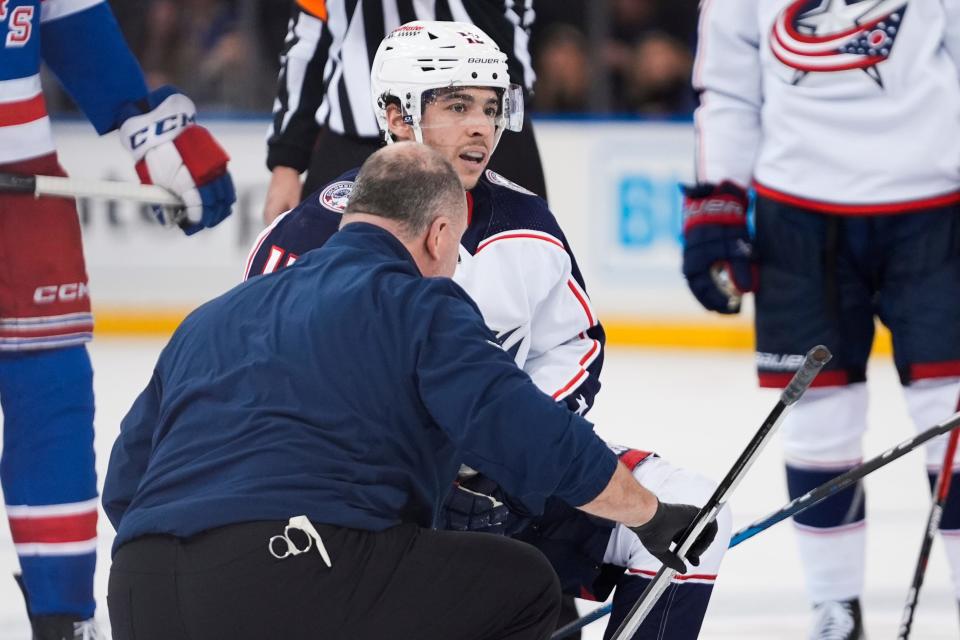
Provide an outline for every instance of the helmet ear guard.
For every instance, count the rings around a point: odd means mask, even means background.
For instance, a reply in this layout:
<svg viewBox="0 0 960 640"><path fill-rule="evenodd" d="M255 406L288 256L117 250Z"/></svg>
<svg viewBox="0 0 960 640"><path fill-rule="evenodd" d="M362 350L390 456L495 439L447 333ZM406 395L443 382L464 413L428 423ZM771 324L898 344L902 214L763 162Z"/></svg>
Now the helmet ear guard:
<svg viewBox="0 0 960 640"><path fill-rule="evenodd" d="M416 141L423 142L421 123L425 106L425 94L432 90L456 87L475 87L496 89L500 99L499 111L494 123L496 128L494 149L504 129L521 131L523 118L523 90L510 82L505 55L489 37L474 25L454 22L414 21L397 28L382 41L375 56L371 76L371 94L375 113L386 142L394 142L389 130L386 110L389 104L397 104L405 123L411 126Z"/></svg>

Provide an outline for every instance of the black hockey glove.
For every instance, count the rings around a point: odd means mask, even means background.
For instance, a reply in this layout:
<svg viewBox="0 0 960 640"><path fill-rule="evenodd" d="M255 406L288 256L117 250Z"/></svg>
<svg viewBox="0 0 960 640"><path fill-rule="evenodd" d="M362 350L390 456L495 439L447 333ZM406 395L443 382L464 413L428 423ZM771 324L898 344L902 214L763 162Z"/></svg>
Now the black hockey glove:
<svg viewBox="0 0 960 640"><path fill-rule="evenodd" d="M739 313L742 294L756 290L757 277L752 255L753 251L746 221L748 201L746 192L735 184L725 181L719 185L705 184L682 187L684 198L683 209L684 223L683 273L693 294L706 309L725 314Z"/></svg>
<svg viewBox="0 0 960 640"><path fill-rule="evenodd" d="M699 511L697 507L690 505L659 502L654 516L644 525L630 528L639 538L644 547L655 557L668 567L682 574L687 571L687 567L678 555L670 549L672 543L678 542L682 535L693 522ZM718 525L713 520L701 533L697 540L688 551L686 558L694 567L699 565L700 557L712 543L718 531Z"/></svg>
<svg viewBox="0 0 960 640"><path fill-rule="evenodd" d="M510 511L507 505L493 496L483 492L484 486L467 487L467 482L456 482L447 496L443 506L443 528L448 530L467 531L478 531L503 535ZM490 491L497 488L496 484L487 480L491 484Z"/></svg>

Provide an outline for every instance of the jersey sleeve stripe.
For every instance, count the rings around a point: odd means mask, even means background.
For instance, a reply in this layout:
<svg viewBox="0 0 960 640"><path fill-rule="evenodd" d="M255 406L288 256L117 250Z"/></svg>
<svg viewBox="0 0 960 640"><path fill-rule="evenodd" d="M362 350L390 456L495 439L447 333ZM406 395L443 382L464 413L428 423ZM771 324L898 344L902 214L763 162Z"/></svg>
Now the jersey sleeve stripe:
<svg viewBox="0 0 960 640"><path fill-rule="evenodd" d="M575 376L561 388L554 392L551 396L554 400L560 400L570 393L570 391L578 386L583 379L588 373L586 370L581 368Z"/></svg>
<svg viewBox="0 0 960 640"><path fill-rule="evenodd" d="M20 125L30 123L41 119L47 116L47 112L44 99L41 93L30 98L11 102L6 102L0 103L0 127Z"/></svg>
<svg viewBox="0 0 960 640"><path fill-rule="evenodd" d="M479 244L476 251L478 253L485 248L498 241L509 239L532 239L544 241L566 251L562 242L556 238L548 234L529 231L516 232L512 231L508 231L492 236Z"/></svg>
<svg viewBox="0 0 960 640"><path fill-rule="evenodd" d="M600 342L596 340L592 340L592 346L584 356L580 359L579 364L581 367L586 368L595 358L599 351Z"/></svg>
<svg viewBox="0 0 960 640"><path fill-rule="evenodd" d="M568 287L576 298L583 308L591 327L596 324L596 319L592 311L584 293L580 289L578 285L571 279L568 282Z"/></svg>

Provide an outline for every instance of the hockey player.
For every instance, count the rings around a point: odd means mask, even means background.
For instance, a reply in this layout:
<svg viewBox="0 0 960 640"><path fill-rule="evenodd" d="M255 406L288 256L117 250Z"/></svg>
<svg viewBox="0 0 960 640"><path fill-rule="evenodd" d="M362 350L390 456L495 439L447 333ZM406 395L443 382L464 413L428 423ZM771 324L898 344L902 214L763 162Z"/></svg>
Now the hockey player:
<svg viewBox="0 0 960 640"><path fill-rule="evenodd" d="M35 640L95 637L93 579L96 556L97 493L94 463L92 370L84 344L91 339L93 326L76 206L71 200L0 194L0 252L5 266L0 274L0 398L3 410L3 454L0 473L6 509L22 573L21 579ZM40 84L39 69L42 60L58 77L100 134L118 129L142 180L164 186L181 196L187 205L180 227L188 234L219 222L230 213L234 197L225 154L205 129L193 124L195 110L189 99L169 88L148 92L140 69L124 41L106 1L91 0L1 0L0 13L0 173L65 175L58 163Z"/></svg>
<svg viewBox="0 0 960 640"><path fill-rule="evenodd" d="M455 280L471 295L501 343L542 390L581 415L589 409L597 392L604 337L572 252L560 227L542 199L485 167L505 129L516 129L522 120L521 94L510 83L502 52L475 26L457 23L413 22L400 27L382 41L374 61L371 83L375 111L386 141L417 140L439 151L455 166L469 195L470 221L463 238ZM551 501L534 526L518 520L524 506L504 496L481 477L464 480L464 487L481 494L458 490L448 500L446 525L464 529L506 530L539 547L551 559L567 594L603 600L617 587L608 635L614 631L629 608L660 566L626 529L580 514L560 501ZM303 253L324 243L336 230L357 173L353 170L309 197L298 207L280 217L258 237L247 264L247 277L273 272L292 263ZM695 638L699 630L729 533L729 513L722 512L717 540L705 555L696 575L682 576L672 588L677 589L648 619L636 637L655 637L658 627L674 638ZM648 453L629 449L616 449L641 483L671 501L703 503L713 489L710 482ZM504 523L504 509L485 494L491 491L515 513Z"/></svg>
<svg viewBox="0 0 960 640"><path fill-rule="evenodd" d="M706 308L722 313L737 313L742 292L755 291L757 362L761 387L781 387L811 344L824 343L835 356L782 427L789 494L793 498L851 468L861 460L867 408L866 369L877 317L892 331L895 362L913 422L924 429L957 409L960 374L960 196L960 5L957 0L747 0L731 3L703 3L694 84L702 99L695 118L697 137L696 185L686 189L684 273L694 294ZM864 492L860 485L795 518L795 528L815 620L810 638L846 639L863 637L859 598L863 590L865 534ZM960 501L954 490L940 525L960 598ZM756 190L756 237L752 241L746 226L747 187ZM927 448L929 472L935 475L944 460L943 440Z"/></svg>

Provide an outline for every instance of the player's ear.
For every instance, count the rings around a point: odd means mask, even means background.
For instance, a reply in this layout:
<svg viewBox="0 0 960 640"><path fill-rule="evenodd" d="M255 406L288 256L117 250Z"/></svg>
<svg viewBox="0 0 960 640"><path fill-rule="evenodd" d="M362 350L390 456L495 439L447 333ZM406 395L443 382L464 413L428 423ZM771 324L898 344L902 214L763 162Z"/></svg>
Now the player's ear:
<svg viewBox="0 0 960 640"><path fill-rule="evenodd" d="M386 108L386 115L388 127L395 140L401 141L414 139L412 128L403 121L403 114L398 104L388 104Z"/></svg>

